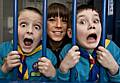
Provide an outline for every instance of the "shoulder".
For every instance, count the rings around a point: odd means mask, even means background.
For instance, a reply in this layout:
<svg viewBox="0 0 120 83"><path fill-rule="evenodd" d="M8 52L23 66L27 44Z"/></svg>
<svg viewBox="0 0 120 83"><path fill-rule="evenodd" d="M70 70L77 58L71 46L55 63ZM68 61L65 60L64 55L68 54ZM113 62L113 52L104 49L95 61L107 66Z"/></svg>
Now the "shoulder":
<svg viewBox="0 0 120 83"><path fill-rule="evenodd" d="M60 56L61 59L63 59L70 49L71 49L72 45L71 43L67 44L66 44L61 51L59 56Z"/></svg>
<svg viewBox="0 0 120 83"><path fill-rule="evenodd" d="M120 56L120 48L111 40L106 39L106 44L105 42L106 46L106 50L107 48L111 54L112 54L115 59L118 59Z"/></svg>
<svg viewBox="0 0 120 83"><path fill-rule="evenodd" d="M4 46L7 47L12 46L13 41L12 43L12 41L8 41L0 43L0 47Z"/></svg>
<svg viewBox="0 0 120 83"><path fill-rule="evenodd" d="M57 59L55 55L51 50L52 49L46 48L46 57L51 60L51 61L54 65L55 63L56 65Z"/></svg>
<svg viewBox="0 0 120 83"><path fill-rule="evenodd" d="M105 42L105 47L109 49L109 48L112 49L120 49L112 40L106 39Z"/></svg>
<svg viewBox="0 0 120 83"><path fill-rule="evenodd" d="M7 53L11 51L13 49L12 42L10 41L6 41L8 42L4 42L0 44L0 56L4 56L8 54Z"/></svg>
<svg viewBox="0 0 120 83"><path fill-rule="evenodd" d="M46 49L46 53L50 55L48 56L53 56L54 54L51 49L47 48Z"/></svg>
<svg viewBox="0 0 120 83"><path fill-rule="evenodd" d="M70 49L72 46L72 44L70 43L68 44L67 44L63 47L63 51L65 49Z"/></svg>

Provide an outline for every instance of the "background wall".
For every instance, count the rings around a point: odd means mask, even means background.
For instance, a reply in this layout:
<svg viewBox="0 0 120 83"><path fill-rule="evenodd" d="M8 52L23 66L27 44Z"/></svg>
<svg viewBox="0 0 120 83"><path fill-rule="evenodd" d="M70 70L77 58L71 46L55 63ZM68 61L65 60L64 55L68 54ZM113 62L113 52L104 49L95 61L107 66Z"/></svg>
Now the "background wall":
<svg viewBox="0 0 120 83"><path fill-rule="evenodd" d="M0 0L0 42L7 41L7 40L11 40L13 35L12 36L13 20L13 0ZM114 11L113 15L109 15L107 14L107 21L106 25L107 23L106 32L107 38L112 39L120 48L120 35L119 37L120 29L120 7L119 9L120 5L120 0L108 0L111 1L115 2L112 4L115 6L113 6ZM19 9L21 9L28 6L32 6L38 8L41 12L42 10L42 0L19 0ZM91 1L91 2L94 6L100 10L101 10L102 4L102 0L77 0L78 2L78 4L82 4L87 2L90 1ZM71 8L72 0L48 0L48 5L54 2L57 2L65 4L70 10ZM106 8L108 8L107 6Z"/></svg>
<svg viewBox="0 0 120 83"><path fill-rule="evenodd" d="M0 12L1 10L0 15L0 24L1 22L0 31L0 42L7 41L7 40L11 40L13 36L13 29L12 31L13 27L13 0L0 0ZM18 0L19 2L19 10L25 7L30 6L38 8L41 12L42 10L42 0ZM48 0L48 5L54 2L63 3L64 4L69 8L71 8L71 2L72 4L71 0ZM90 0L78 0L78 3L84 3Z"/></svg>
<svg viewBox="0 0 120 83"><path fill-rule="evenodd" d="M114 40L116 44L120 47L120 0L114 0L114 9L113 22L113 30L112 28L113 34L113 42Z"/></svg>
<svg viewBox="0 0 120 83"><path fill-rule="evenodd" d="M0 43L3 39L3 0L0 0Z"/></svg>

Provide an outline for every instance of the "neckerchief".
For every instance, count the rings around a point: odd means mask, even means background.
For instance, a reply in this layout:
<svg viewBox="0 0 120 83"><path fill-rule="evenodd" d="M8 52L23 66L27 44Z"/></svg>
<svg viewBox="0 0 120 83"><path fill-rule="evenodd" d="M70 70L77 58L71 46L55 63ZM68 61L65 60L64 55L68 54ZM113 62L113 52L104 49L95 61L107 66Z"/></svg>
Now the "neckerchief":
<svg viewBox="0 0 120 83"><path fill-rule="evenodd" d="M99 66L96 61L97 61L96 58L97 58L96 54L96 50L95 48L91 55L85 50L81 48L79 48L80 52L80 56L81 56L87 59L88 60L89 60L90 65L90 69L88 81L97 81L99 77Z"/></svg>
<svg viewBox="0 0 120 83"><path fill-rule="evenodd" d="M24 79L25 80L29 79L28 70L26 62L26 56L29 57L27 56L31 56L35 53L42 49L42 45L39 46L32 52L28 54L22 52L22 51L18 45L18 51L20 54L20 60L21 64L18 68L18 74L17 72L18 79L23 80Z"/></svg>

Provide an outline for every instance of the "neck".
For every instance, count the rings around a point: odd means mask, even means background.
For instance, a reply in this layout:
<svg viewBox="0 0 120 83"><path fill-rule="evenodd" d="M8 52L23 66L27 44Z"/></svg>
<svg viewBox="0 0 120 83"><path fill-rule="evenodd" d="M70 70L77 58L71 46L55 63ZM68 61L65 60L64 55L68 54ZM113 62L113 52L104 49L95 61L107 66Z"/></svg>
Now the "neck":
<svg viewBox="0 0 120 83"><path fill-rule="evenodd" d="M49 42L52 49L52 50L56 51L54 50L58 51L63 42L64 41L54 41L50 39Z"/></svg>
<svg viewBox="0 0 120 83"><path fill-rule="evenodd" d="M84 50L85 50L91 54L93 53L94 49L89 49L82 47L77 41L77 43L80 47L81 48Z"/></svg>

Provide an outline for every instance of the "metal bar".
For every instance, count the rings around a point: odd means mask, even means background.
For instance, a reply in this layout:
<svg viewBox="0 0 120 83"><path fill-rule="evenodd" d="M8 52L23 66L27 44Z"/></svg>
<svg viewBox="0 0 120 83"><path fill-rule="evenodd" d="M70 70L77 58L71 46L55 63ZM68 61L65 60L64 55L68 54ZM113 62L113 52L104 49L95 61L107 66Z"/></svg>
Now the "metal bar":
<svg viewBox="0 0 120 83"><path fill-rule="evenodd" d="M42 38L42 56L45 56L46 58L46 43L47 35L46 37L47 30L46 32L47 26L47 0L43 0L43 25Z"/></svg>
<svg viewBox="0 0 120 83"><path fill-rule="evenodd" d="M102 0L102 45L105 46L105 42L106 34L106 7L107 1L106 0Z"/></svg>
<svg viewBox="0 0 120 83"><path fill-rule="evenodd" d="M72 0L72 45L76 45L76 12L77 0ZM77 79L74 77L71 76L74 75L75 75L76 69L74 66L70 71L70 81L75 81Z"/></svg>
<svg viewBox="0 0 120 83"><path fill-rule="evenodd" d="M76 43L76 12L77 0L72 0L72 44L75 45Z"/></svg>
<svg viewBox="0 0 120 83"><path fill-rule="evenodd" d="M13 50L16 51L17 51L18 45L18 0L14 0L14 4L13 7L14 5L13 10Z"/></svg>
<svg viewBox="0 0 120 83"><path fill-rule="evenodd" d="M105 36L106 32L105 34L106 30L106 3L107 1L106 0L102 0L102 41L101 42L104 47L105 47L105 42L106 34ZM104 79L103 74L104 76L103 68L104 67L100 66L100 81L104 81Z"/></svg>
<svg viewBox="0 0 120 83"><path fill-rule="evenodd" d="M13 51L17 51L18 47L18 0L14 0L13 3L14 3L13 6ZM18 69L16 66L14 69L14 78L12 79L16 80L17 79L17 75Z"/></svg>

